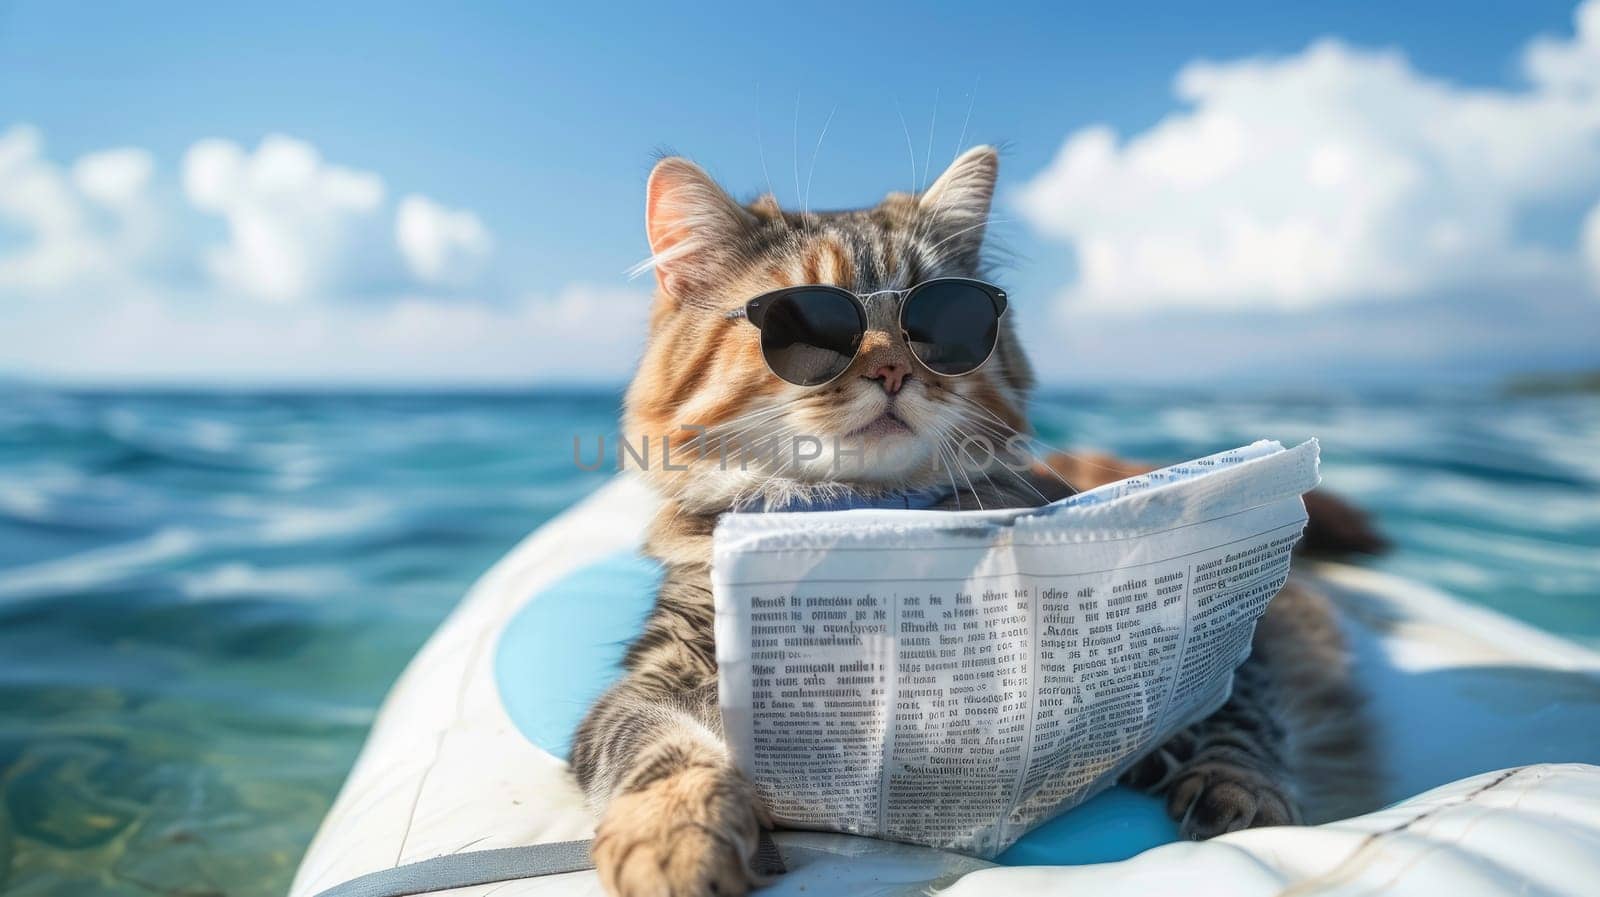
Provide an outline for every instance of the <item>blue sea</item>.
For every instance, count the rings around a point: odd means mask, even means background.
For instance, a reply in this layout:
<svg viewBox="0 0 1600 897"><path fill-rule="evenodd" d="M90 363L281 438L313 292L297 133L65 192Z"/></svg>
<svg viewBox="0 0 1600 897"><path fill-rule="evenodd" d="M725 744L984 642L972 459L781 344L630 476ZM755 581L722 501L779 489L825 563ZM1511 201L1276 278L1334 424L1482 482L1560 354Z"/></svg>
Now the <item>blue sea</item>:
<svg viewBox="0 0 1600 897"><path fill-rule="evenodd" d="M73 392L8 386L0 390L0 890L11 895L279 896L354 757L387 686L475 577L522 536L605 481L573 463L573 437L615 433L615 393L363 394ZM1515 397L1488 392L1258 394L1244 399L1178 391L1061 393L1041 397L1033 413L1042 437L1055 445L1096 447L1147 460L1180 460L1260 439L1322 439L1326 484L1371 510L1396 549L1372 563L1590 645L1600 645L1600 403L1595 396Z"/></svg>

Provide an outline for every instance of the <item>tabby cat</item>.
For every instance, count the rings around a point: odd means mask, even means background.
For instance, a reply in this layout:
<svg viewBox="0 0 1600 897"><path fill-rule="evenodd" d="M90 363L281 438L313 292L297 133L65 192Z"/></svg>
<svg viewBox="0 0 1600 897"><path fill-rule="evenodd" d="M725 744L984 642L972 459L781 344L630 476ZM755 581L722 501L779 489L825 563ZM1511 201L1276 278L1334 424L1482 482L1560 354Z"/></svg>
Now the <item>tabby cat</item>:
<svg viewBox="0 0 1600 897"><path fill-rule="evenodd" d="M999 157L991 147L969 149L921 194L894 193L872 208L838 212L785 212L770 194L742 206L690 161L668 157L655 166L647 186L646 223L657 287L644 358L626 397L624 425L629 438L691 437L684 424L703 427L672 467L652 463L648 475L662 499L646 548L668 571L643 633L626 652L624 677L591 708L576 736L571 764L599 819L593 853L602 883L613 895L739 895L760 882L754 859L765 814L753 786L730 765L721 734L709 575L711 532L718 515L737 505L782 503L841 488L870 494L951 486L948 507L1030 507L1080 488L1089 488L1143 470L1108 458L1059 455L1028 473L971 470L953 449L966 435L1026 432L1025 401L1034 380L1006 314L994 355L971 375L944 378L915 363L900 333L893 293L939 276L979 277ZM1232 698L1216 714L1172 739L1128 773L1128 783L1161 794L1185 837L1203 838L1251 826L1290 824L1345 813L1364 799L1371 758L1336 619L1325 598L1292 580L1258 625L1252 656L1238 672ZM779 379L764 364L758 331L736 316L749 299L773 289L796 284L832 284L865 296L870 327L847 373L822 386L799 387ZM802 434L860 437L884 461L841 471L827 452L798 465L787 452L738 465L710 447L712 438ZM1330 531L1361 548L1373 545L1357 514L1323 497L1312 503L1312 531Z"/></svg>

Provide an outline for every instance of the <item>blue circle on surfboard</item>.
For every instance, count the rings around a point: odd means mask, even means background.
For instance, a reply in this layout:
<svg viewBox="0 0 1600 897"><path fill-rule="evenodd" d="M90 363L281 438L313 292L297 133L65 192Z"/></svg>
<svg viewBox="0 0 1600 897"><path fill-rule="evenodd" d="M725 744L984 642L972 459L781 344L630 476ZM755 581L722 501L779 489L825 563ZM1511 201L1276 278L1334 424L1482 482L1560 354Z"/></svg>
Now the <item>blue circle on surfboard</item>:
<svg viewBox="0 0 1600 897"><path fill-rule="evenodd" d="M658 564L635 553L619 554L576 570L537 593L512 618L501 634L494 661L496 683L507 713L522 734L547 753L564 758L570 755L572 738L587 709L619 675L622 656L650 612L663 572ZM1178 840L1178 833L1159 799L1118 786L1032 830L995 860L1004 865L1076 865L1123 860L1152 847Z"/></svg>

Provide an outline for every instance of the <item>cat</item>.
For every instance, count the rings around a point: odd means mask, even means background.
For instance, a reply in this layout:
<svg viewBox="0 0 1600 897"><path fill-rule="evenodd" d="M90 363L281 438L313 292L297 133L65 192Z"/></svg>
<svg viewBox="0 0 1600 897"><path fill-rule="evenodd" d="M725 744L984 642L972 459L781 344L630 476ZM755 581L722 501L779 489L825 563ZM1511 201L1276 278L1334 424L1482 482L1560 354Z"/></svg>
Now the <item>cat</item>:
<svg viewBox="0 0 1600 897"><path fill-rule="evenodd" d="M1007 313L991 358L970 375L944 378L916 364L903 340L892 297L868 297L869 329L849 370L823 386L799 387L779 379L764 365L758 330L736 316L747 300L778 287L830 283L862 295L908 288L934 277L983 275L985 231L998 172L998 152L984 145L967 151L921 193L893 193L871 208L828 213L784 211L770 194L740 205L694 163L673 156L654 167L646 189L646 227L657 285L644 356L625 398L624 428L630 439L690 436L684 425L705 427L672 466L653 464L646 475L663 500L645 547L667 570L652 613L625 656L623 677L591 707L576 735L571 760L577 780L599 818L592 852L601 881L612 895L738 895L763 882L755 864L759 834L769 822L752 784L731 766L721 734L709 575L711 535L717 515L753 502L785 504L844 488L869 494L952 486L943 507L1028 507L1148 469L1107 457L1058 455L1019 473L955 471L951 447L965 435L1027 433L1025 404L1034 379ZM1251 657L1237 673L1232 698L1216 714L1171 739L1128 772L1126 783L1161 795L1185 838L1205 838L1244 827L1289 824L1341 815L1366 795L1374 760L1333 608L1323 596L1292 579L1259 623ZM826 450L815 461L796 463L787 455L732 465L710 439L798 435L861 435L884 461L844 470ZM1326 496L1312 503L1312 528L1327 542L1368 550L1379 545L1358 512Z"/></svg>

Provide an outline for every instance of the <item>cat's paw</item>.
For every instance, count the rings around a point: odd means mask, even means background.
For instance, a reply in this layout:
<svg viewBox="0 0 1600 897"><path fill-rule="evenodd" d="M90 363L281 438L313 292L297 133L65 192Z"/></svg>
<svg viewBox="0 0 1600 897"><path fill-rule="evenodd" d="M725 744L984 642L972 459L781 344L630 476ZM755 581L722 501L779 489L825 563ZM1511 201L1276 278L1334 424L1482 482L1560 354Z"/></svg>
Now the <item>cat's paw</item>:
<svg viewBox="0 0 1600 897"><path fill-rule="evenodd" d="M1248 767L1226 763L1199 763L1183 771L1168 790L1167 811L1179 824L1180 836L1192 840L1204 840L1223 834L1248 828L1298 824L1301 816L1285 782L1270 775Z"/></svg>
<svg viewBox="0 0 1600 897"><path fill-rule="evenodd" d="M755 866L762 822L754 788L738 772L726 767L694 766L612 799L598 827L591 851L604 889L616 897L738 897L763 881Z"/></svg>

